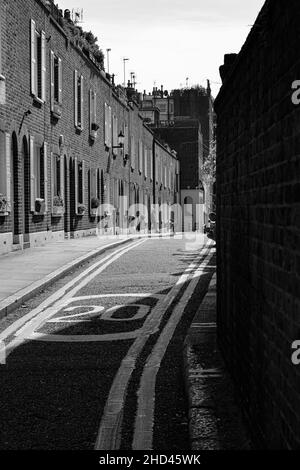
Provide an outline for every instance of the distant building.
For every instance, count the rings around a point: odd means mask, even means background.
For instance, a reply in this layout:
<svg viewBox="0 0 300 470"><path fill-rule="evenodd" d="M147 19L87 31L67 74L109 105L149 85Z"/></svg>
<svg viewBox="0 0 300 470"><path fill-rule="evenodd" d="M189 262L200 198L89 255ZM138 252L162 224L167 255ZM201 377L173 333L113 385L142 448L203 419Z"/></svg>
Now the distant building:
<svg viewBox="0 0 300 470"><path fill-rule="evenodd" d="M162 125L171 125L174 121L174 102L173 98L169 95L168 91L164 91L162 85L160 91L156 88L153 89L152 94L148 94L144 93L141 97L141 111L143 116L147 119L151 119L151 121L146 121L153 125L159 126ZM150 109L153 110L153 115L149 114Z"/></svg>
<svg viewBox="0 0 300 470"><path fill-rule="evenodd" d="M216 116L214 110L214 100L211 93L210 83L208 79L206 88L198 86L190 88L174 90L172 91L171 96L174 101L174 114L175 118L185 119L196 119L200 121L203 140L202 139L203 151L203 164L213 150L215 139L215 130ZM204 198L205 205L204 212L204 216L205 222L207 222L209 213L216 210L215 203L215 184L212 182L207 182L203 173L201 177L205 191Z"/></svg>
<svg viewBox="0 0 300 470"><path fill-rule="evenodd" d="M209 80L206 88L198 87L178 90L174 90L170 93L161 89L154 88L151 94L144 93L141 97L140 111L144 119L151 127L157 136L172 146L176 151L181 164L180 180L181 192L181 201L185 214L184 229L202 230L209 217L209 213L215 210L214 184L206 179L202 167L207 158L213 150L215 135L215 117ZM193 206L190 210L185 206Z"/></svg>
<svg viewBox="0 0 300 470"><path fill-rule="evenodd" d="M183 227L185 231L198 230L202 230L205 220L203 208L204 200L204 188L201 177L201 169L203 162L203 148L201 126L199 120L185 119L179 119L177 118L171 126L160 126L154 129L156 136L169 144L177 152L181 167L180 179L181 195L181 202L184 214Z"/></svg>

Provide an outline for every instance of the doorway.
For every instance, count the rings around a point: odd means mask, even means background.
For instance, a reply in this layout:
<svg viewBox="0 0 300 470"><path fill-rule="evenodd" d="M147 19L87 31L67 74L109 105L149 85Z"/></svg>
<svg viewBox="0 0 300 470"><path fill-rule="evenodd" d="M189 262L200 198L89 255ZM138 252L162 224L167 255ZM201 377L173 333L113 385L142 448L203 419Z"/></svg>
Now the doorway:
<svg viewBox="0 0 300 470"><path fill-rule="evenodd" d="M25 136L22 143L22 160L23 182L22 206L23 238L23 248L30 248L30 239L29 235L30 231L30 167L28 145L27 139Z"/></svg>

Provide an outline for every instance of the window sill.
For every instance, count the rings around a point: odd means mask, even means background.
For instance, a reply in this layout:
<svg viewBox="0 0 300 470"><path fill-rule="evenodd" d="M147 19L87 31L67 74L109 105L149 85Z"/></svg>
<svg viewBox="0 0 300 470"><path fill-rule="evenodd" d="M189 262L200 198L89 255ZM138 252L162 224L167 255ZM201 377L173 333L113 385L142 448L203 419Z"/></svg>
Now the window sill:
<svg viewBox="0 0 300 470"><path fill-rule="evenodd" d="M60 119L62 114L62 109L60 105L59 104L55 104L51 112L52 116L56 119Z"/></svg>
<svg viewBox="0 0 300 470"><path fill-rule="evenodd" d="M52 212L51 214L52 218L60 218L64 216L64 212Z"/></svg>
<svg viewBox="0 0 300 470"><path fill-rule="evenodd" d="M32 215L35 216L39 216L43 217L47 215L47 213L45 212L37 212L36 211L32 212Z"/></svg>
<svg viewBox="0 0 300 470"><path fill-rule="evenodd" d="M8 211L4 212L0 212L0 217L5 217L10 215L10 212L6 212Z"/></svg>
<svg viewBox="0 0 300 470"><path fill-rule="evenodd" d="M98 209L90 209L90 217L94 218L95 217L98 215Z"/></svg>
<svg viewBox="0 0 300 470"><path fill-rule="evenodd" d="M5 75L4 77L1 73L0 76L0 81L6 81Z"/></svg>
<svg viewBox="0 0 300 470"><path fill-rule="evenodd" d="M90 138L93 142L94 141L97 139L97 131L90 130Z"/></svg>
<svg viewBox="0 0 300 470"><path fill-rule="evenodd" d="M33 96L34 102L40 105L42 105L46 102L45 101L38 97L34 95Z"/></svg>

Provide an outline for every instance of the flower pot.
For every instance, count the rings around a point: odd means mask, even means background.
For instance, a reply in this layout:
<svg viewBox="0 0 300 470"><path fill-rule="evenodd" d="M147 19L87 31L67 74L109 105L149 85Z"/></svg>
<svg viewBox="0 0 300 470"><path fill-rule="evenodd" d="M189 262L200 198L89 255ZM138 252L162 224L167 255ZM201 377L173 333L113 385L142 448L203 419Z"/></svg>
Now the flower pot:
<svg viewBox="0 0 300 470"><path fill-rule="evenodd" d="M90 210L90 214L92 217L96 217L98 212L98 208L91 208Z"/></svg>
<svg viewBox="0 0 300 470"><path fill-rule="evenodd" d="M97 135L97 131L93 130L90 130L90 139L94 141L95 139L96 141Z"/></svg>
<svg viewBox="0 0 300 470"><path fill-rule="evenodd" d="M38 214L44 214L45 212L45 201L42 199L36 199L35 204L35 213Z"/></svg>
<svg viewBox="0 0 300 470"><path fill-rule="evenodd" d="M56 103L56 104L53 105L52 114L54 118L59 119L61 118L62 113L62 109L60 105Z"/></svg>
<svg viewBox="0 0 300 470"><path fill-rule="evenodd" d="M86 212L86 207L82 205L81 206L79 205L77 209L77 215L79 216L83 216Z"/></svg>
<svg viewBox="0 0 300 470"><path fill-rule="evenodd" d="M61 217L64 213L64 206L53 206L52 212L52 216L57 217Z"/></svg>

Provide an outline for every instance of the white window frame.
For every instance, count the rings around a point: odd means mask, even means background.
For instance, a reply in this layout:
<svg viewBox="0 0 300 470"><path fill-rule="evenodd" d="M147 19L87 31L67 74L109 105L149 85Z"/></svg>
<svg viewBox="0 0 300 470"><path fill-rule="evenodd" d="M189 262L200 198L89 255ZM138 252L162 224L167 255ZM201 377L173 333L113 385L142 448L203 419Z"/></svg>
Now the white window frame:
<svg viewBox="0 0 300 470"><path fill-rule="evenodd" d="M30 136L30 207L32 213L36 213L36 199L43 199L45 203L45 209L44 213L38 213L41 215L47 213L48 209L48 144L45 142L41 145L35 142L34 136ZM41 172L41 165L43 158L43 172ZM41 194L42 185L44 194Z"/></svg>
<svg viewBox="0 0 300 470"><path fill-rule="evenodd" d="M64 202L64 198L65 188L64 179L64 156L52 152L51 155L51 209L53 212L53 201L54 197L59 196L60 196ZM57 180L58 172L57 174L58 167L59 166L59 183L60 181L59 188L58 187ZM57 164L59 160L59 164L58 166Z"/></svg>
<svg viewBox="0 0 300 470"><path fill-rule="evenodd" d="M5 82L5 77L2 73L2 18L3 14L0 8L0 86L1 84L1 82ZM0 95L0 99L1 101L1 97ZM0 100L0 104L2 104L1 102Z"/></svg>
<svg viewBox="0 0 300 470"><path fill-rule="evenodd" d="M131 135L131 167L134 171L135 168L136 160L136 145L134 135Z"/></svg>
<svg viewBox="0 0 300 470"><path fill-rule="evenodd" d="M50 71L51 93L51 110L53 113L55 109L55 105L62 106L62 88L63 84L62 75L62 60L57 54L56 55L52 49L50 52ZM58 75L56 80L55 78L55 67L57 67L57 73Z"/></svg>
<svg viewBox="0 0 300 470"><path fill-rule="evenodd" d="M150 158L150 180L153 181L153 154L152 149L149 150Z"/></svg>
<svg viewBox="0 0 300 470"><path fill-rule="evenodd" d="M144 175L146 179L148 176L148 150L146 146L144 148Z"/></svg>
<svg viewBox="0 0 300 470"><path fill-rule="evenodd" d="M7 202L7 206L6 211L0 214L2 216L10 215L9 214L11 211L11 138L10 134L0 131L0 194L6 198Z"/></svg>
<svg viewBox="0 0 300 470"><path fill-rule="evenodd" d="M36 22L31 18L31 92L35 99L42 103L46 102L46 36L44 31L38 31L36 27ZM40 39L40 45L36 42ZM40 85L39 82L39 73L40 75ZM38 47L41 49L38 52Z"/></svg>
<svg viewBox="0 0 300 470"><path fill-rule="evenodd" d="M79 74L79 73L76 69L74 72L74 122L76 129L82 131L84 127L84 85L83 87L84 80L83 76Z"/></svg>
<svg viewBox="0 0 300 470"><path fill-rule="evenodd" d="M78 160L76 156L74 160L75 168L75 211L77 215L79 215L78 211L78 207L80 204L85 205L85 173L86 165L84 160L78 161ZM82 176L81 183L81 187L80 189L79 172L79 165L81 165ZM81 191L82 197L80 200L79 195Z"/></svg>
<svg viewBox="0 0 300 470"><path fill-rule="evenodd" d="M112 113L111 106L110 106L106 103L105 102L104 119L104 133L105 141L105 145L109 150L112 146Z"/></svg>
<svg viewBox="0 0 300 470"><path fill-rule="evenodd" d="M89 116L90 114L89 123L89 128L90 136L93 140L97 138L97 130L99 129L92 129L93 125L98 126L97 123L97 93L92 89L90 89L89 96L89 109L90 111Z"/></svg>
<svg viewBox="0 0 300 470"><path fill-rule="evenodd" d="M129 153L129 138L128 125L126 121L124 124L124 138L125 136L124 143L124 155L128 155Z"/></svg>
<svg viewBox="0 0 300 470"><path fill-rule="evenodd" d="M118 118L116 114L114 114L112 120L112 146L114 147L118 145L118 133L119 135L118 126ZM118 149L114 148L116 149L113 149L113 154L117 155L117 153Z"/></svg>
<svg viewBox="0 0 300 470"><path fill-rule="evenodd" d="M139 144L138 159L138 169L140 174L142 174L143 170L143 144L142 140L139 140Z"/></svg>

